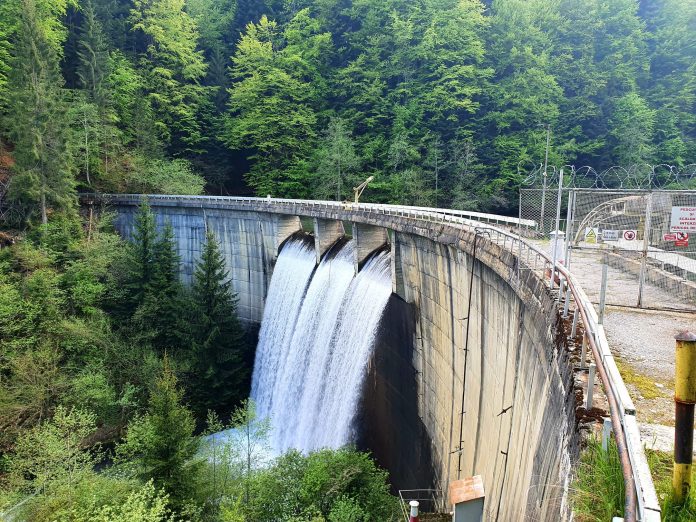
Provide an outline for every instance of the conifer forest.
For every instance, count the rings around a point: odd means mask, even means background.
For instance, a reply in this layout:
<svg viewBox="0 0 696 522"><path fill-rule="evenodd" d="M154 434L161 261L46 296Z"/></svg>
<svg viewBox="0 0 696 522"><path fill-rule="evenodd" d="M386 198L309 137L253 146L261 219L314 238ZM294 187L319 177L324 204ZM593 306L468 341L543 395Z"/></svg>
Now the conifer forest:
<svg viewBox="0 0 696 522"><path fill-rule="evenodd" d="M401 520L401 512L387 475L368 454L349 448L304 454L292 451L268 462L264 449L269 427L248 398L257 332L248 330L237 317L237 301L216 236L208 233L190 285L181 284L172 227L158 228L146 200L139 206L132 242L116 234L109 212L86 218L78 203L78 193L197 194L351 200L353 187L373 175L362 201L516 214L519 185L533 166L590 165L596 170L645 164L687 169L696 163L696 0L0 0L0 520L45 522L298 521L356 522ZM209 435L231 428L240 436L223 441Z"/></svg>

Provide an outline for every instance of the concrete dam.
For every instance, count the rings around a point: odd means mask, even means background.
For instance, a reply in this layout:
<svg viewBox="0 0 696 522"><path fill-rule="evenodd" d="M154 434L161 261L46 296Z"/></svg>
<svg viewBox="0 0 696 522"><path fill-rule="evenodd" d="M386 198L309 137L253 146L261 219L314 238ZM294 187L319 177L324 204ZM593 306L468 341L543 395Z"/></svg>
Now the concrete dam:
<svg viewBox="0 0 696 522"><path fill-rule="evenodd" d="M568 347L568 331L585 340L595 356L609 399L627 487L626 505L646 521L659 510L635 423L635 412L606 346L606 340L571 277L516 235L452 211L378 205L251 198L148 196L158 224L172 223L181 262L181 279L190 282L207 230L218 238L238 300L238 310L241 320L260 329L251 395L273 424L272 445L279 451L292 447L305 451L350 443L371 451L379 463L388 469L395 489L432 489L439 507L449 512L448 487L453 481L480 474L484 484L486 520L563 520L569 517L568 488L578 444L573 366ZM101 204L116 212L115 226L122 235L130 237L141 196L83 197L83 204Z"/></svg>

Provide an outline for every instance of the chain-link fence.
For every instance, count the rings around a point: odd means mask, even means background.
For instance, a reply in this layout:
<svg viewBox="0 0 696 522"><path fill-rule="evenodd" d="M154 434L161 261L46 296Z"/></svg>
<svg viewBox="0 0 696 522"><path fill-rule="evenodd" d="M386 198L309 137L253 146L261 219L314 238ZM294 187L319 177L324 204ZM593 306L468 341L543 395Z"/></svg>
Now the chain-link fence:
<svg viewBox="0 0 696 522"><path fill-rule="evenodd" d="M520 191L520 217L536 222L533 241L552 253L555 242L551 240L558 220L558 229L565 234L564 241L558 241L557 259L562 260L579 278L590 299L598 303L601 285L602 264L608 264L606 304L661 309L696 310L696 191L676 190L643 191L642 190L556 189L524 189Z"/></svg>

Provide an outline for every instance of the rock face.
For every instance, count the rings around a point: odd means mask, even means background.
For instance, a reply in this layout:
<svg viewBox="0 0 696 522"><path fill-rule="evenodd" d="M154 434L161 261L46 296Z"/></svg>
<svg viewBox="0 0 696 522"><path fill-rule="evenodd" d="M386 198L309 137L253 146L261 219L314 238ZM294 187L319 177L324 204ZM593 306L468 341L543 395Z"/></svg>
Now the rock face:
<svg viewBox="0 0 696 522"><path fill-rule="evenodd" d="M567 493L571 461L576 451L572 368L565 350L557 346L559 320L555 304L541 280L531 271L519 270L515 255L485 237L449 224L421 221L412 217L369 212L353 207L325 207L297 202L276 202L176 197L151 203L159 225L170 221L174 227L184 280L190 280L207 226L214 231L222 246L235 290L239 293L240 318L251 324L259 322L279 245L302 227L299 217L358 223L354 241L360 242L361 224L388 230L392 259L392 294L364 390L359 443L373 450L378 460L389 467L396 488L435 488L436 503L446 509L449 482L474 475L482 475L486 496L485 510L493 520L560 520L567 518ZM137 201L111 201L117 212L116 226L126 237L131 233ZM375 236L387 239L386 233L367 235L374 241Z"/></svg>

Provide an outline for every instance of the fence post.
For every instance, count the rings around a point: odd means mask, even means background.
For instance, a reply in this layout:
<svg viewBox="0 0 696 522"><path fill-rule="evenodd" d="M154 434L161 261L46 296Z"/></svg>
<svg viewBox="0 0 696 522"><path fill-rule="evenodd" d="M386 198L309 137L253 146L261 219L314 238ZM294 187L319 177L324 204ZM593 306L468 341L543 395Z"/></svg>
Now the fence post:
<svg viewBox="0 0 696 522"><path fill-rule="evenodd" d="M644 225L643 244L639 279L638 300L637 307L642 308L643 306L643 296L647 265L647 256L649 245L652 211L652 191L646 195L646 208Z"/></svg>
<svg viewBox="0 0 696 522"><path fill-rule="evenodd" d="M612 430L612 423L610 418L606 417L603 419L602 442L602 450L607 454L608 448L610 435Z"/></svg>
<svg viewBox="0 0 696 522"><path fill-rule="evenodd" d="M579 311L578 308L578 303L576 303L576 306L574 311L573 318L571 334L571 338L575 339L577 334L577 327Z"/></svg>
<svg viewBox="0 0 696 522"><path fill-rule="evenodd" d="M608 267L605 259L605 262L602 266L602 275L600 293L599 313L598 318L598 322L600 325L603 324L606 302L606 294L608 278Z"/></svg>
<svg viewBox="0 0 696 522"><path fill-rule="evenodd" d="M564 306L563 311L563 318L567 320L569 313L569 305L571 292L570 287L566 281L566 289Z"/></svg>
<svg viewBox="0 0 696 522"><path fill-rule="evenodd" d="M587 353L587 333L586 331L583 335L581 353L580 366L581 370L585 368L586 357Z"/></svg>
<svg viewBox="0 0 696 522"><path fill-rule="evenodd" d="M595 374L596 366L593 362L589 366L586 402L586 410L591 410L593 406L593 391Z"/></svg>
<svg viewBox="0 0 696 522"><path fill-rule="evenodd" d="M564 257L564 261L566 269L570 269L570 244L573 232L574 209L575 193L575 189L570 189L568 196L568 204L566 220L566 227Z"/></svg>

